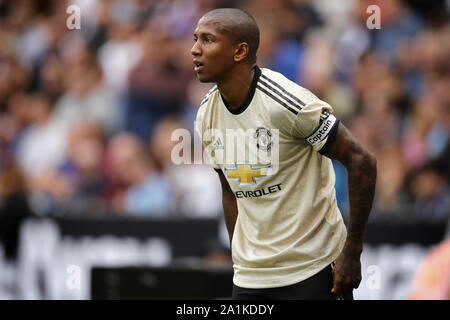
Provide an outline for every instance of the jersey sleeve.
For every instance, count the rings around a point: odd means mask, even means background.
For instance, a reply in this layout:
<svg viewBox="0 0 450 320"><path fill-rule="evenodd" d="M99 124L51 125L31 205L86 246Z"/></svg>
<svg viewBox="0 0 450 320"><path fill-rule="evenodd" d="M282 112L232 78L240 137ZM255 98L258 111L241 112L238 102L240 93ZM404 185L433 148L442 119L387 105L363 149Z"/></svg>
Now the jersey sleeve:
<svg viewBox="0 0 450 320"><path fill-rule="evenodd" d="M305 139L315 150L323 154L334 141L337 132L337 128L339 124L339 120L332 114L333 108L327 103L317 98L311 92L311 99L306 100L309 101L303 106L294 119L291 134L296 137Z"/></svg>

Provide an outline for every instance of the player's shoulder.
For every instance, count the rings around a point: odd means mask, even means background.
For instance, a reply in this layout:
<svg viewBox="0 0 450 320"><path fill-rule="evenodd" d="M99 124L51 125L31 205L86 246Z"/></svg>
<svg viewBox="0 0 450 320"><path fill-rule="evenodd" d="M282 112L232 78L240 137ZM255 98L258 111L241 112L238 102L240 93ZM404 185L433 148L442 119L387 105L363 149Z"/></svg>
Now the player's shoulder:
<svg viewBox="0 0 450 320"><path fill-rule="evenodd" d="M261 68L261 75L258 84L260 88L272 94L278 98L285 98L281 100L289 102L297 108L295 109L300 109L304 107L317 98L311 91L303 87L299 84L287 78L287 77L280 73L267 68Z"/></svg>
<svg viewBox="0 0 450 320"><path fill-rule="evenodd" d="M207 103L218 91L218 89L217 85L214 85L205 95L200 104L200 107Z"/></svg>
<svg viewBox="0 0 450 320"><path fill-rule="evenodd" d="M289 133L295 119L305 103L299 95L302 88L285 77L280 73L271 70L266 68L261 68L261 74L258 81L257 88L262 99L264 108L268 115L273 126L278 128L287 134Z"/></svg>
<svg viewBox="0 0 450 320"><path fill-rule="evenodd" d="M197 113L197 121L201 121L204 117L207 112L207 111L211 109L214 101L215 101L216 95L218 95L218 89L217 85L214 85L205 95L199 105L199 107Z"/></svg>

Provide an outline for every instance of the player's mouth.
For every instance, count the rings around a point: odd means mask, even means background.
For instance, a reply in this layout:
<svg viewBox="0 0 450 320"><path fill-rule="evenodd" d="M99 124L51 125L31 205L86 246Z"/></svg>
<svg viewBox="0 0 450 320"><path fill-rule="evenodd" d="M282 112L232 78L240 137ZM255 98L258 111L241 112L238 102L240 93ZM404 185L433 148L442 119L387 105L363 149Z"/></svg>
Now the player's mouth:
<svg viewBox="0 0 450 320"><path fill-rule="evenodd" d="M194 67L195 65L194 69L197 73L201 72L204 68L204 67L203 63L194 60Z"/></svg>

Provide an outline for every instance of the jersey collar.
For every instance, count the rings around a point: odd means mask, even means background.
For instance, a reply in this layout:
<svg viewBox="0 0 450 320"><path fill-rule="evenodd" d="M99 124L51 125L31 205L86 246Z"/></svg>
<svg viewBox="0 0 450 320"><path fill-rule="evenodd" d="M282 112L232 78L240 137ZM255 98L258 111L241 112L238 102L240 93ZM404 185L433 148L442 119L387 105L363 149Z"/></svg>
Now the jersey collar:
<svg viewBox="0 0 450 320"><path fill-rule="evenodd" d="M258 81L261 74L261 71L259 67L255 65L254 70L254 76L248 93L245 99L241 105L236 109L232 109L227 102L223 97L220 93L220 95L223 102L228 111L233 114L236 115L243 113L247 108L253 99Z"/></svg>

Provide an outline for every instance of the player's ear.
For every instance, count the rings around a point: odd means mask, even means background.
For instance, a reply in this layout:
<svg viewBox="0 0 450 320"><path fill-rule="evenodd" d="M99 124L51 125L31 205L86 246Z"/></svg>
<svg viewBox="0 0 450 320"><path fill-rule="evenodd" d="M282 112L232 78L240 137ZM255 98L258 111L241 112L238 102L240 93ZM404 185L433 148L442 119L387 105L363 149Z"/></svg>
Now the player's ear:
<svg viewBox="0 0 450 320"><path fill-rule="evenodd" d="M235 52L234 59L235 62L239 62L243 60L248 56L249 52L249 47L248 43L244 42L238 44L237 45Z"/></svg>

